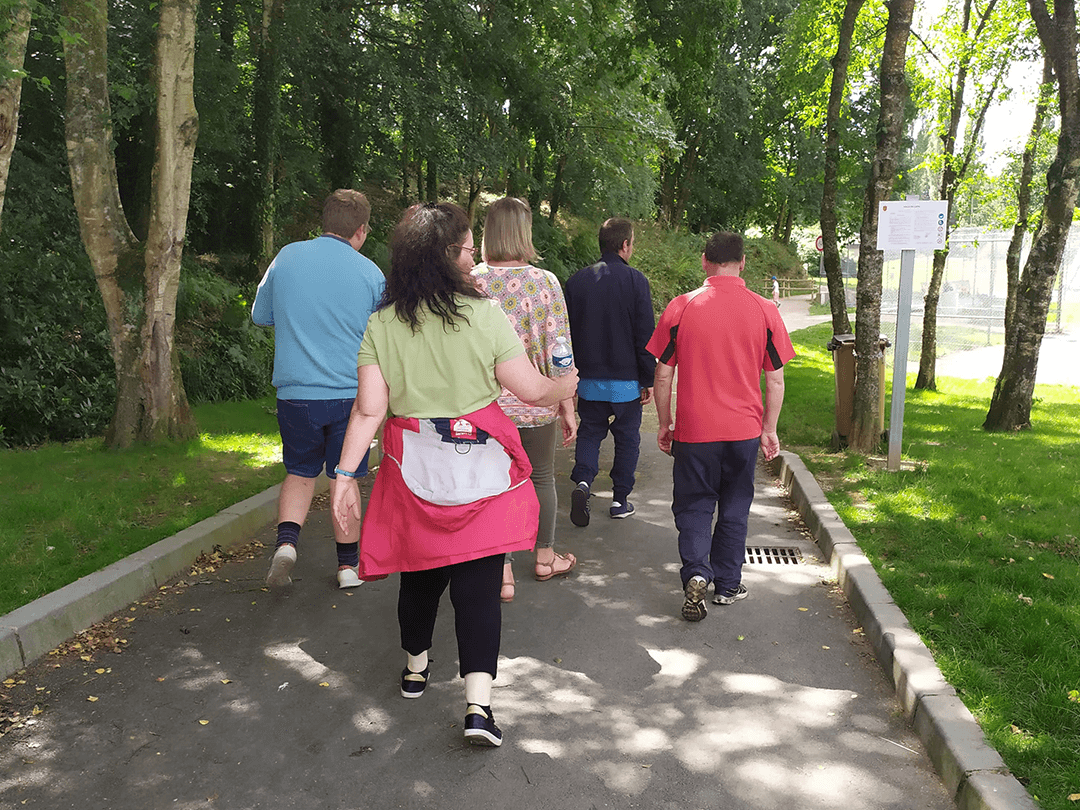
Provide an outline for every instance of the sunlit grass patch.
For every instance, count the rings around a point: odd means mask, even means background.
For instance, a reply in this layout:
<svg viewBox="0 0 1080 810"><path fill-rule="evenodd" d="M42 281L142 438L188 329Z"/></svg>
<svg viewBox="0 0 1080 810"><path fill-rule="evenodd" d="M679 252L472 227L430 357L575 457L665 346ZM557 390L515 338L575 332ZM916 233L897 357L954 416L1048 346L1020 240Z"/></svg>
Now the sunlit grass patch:
<svg viewBox="0 0 1080 810"><path fill-rule="evenodd" d="M119 453L103 450L99 439L46 445L34 450L0 450L0 488L14 496L0 501L0 615L131 554L277 482L283 477L273 398L255 401L198 406L194 411L203 433L196 441L136 448Z"/></svg>

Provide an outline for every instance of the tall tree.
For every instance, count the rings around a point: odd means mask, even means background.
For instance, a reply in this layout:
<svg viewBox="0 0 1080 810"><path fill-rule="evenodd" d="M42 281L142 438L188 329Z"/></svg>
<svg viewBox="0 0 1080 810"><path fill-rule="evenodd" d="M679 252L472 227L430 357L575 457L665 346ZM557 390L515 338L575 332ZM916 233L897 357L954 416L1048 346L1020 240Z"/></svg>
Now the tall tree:
<svg viewBox="0 0 1080 810"><path fill-rule="evenodd" d="M1031 189L1038 145L1043 131L1051 100L1053 73L1050 61L1044 53L1042 75L1037 96L1034 119L1021 160L1020 172L1016 188L1017 200L1016 219L1006 256L1007 287L1004 320L1006 346L1015 341L1016 323L1016 306L1019 289L1021 270L1021 255L1024 239L1030 228Z"/></svg>
<svg viewBox="0 0 1080 810"><path fill-rule="evenodd" d="M946 243L944 249L934 251L932 271L924 301L923 326L919 369L915 389L936 390L937 316L940 291L949 250L948 243L952 208L958 187L965 177L979 146L981 133L988 108L994 100L1002 79L1012 60L1012 49L1008 40L1016 31L1015 20L1003 13L1007 8L999 8L997 0L990 0L981 10L973 7L973 0L963 0L960 24L948 46L955 58L949 65L951 76L946 87L947 93L941 106L941 171L938 198L947 202L950 215L946 217ZM979 80L980 69L992 75L991 84L980 93L959 154L957 148L969 79ZM1007 36L993 36L1004 28Z"/></svg>
<svg viewBox="0 0 1080 810"><path fill-rule="evenodd" d="M1076 6L1073 2L1056 2L1051 15L1044 0L1027 0L1045 54L1052 66L1056 80L1060 122L1056 155L1047 173L1047 189L1040 222L1021 277L1014 316L1016 328L1005 348L1003 363L983 427L992 431L1029 429L1038 359L1053 291L1054 278L1059 271L1080 188L1080 74L1078 70Z"/></svg>
<svg viewBox="0 0 1080 810"><path fill-rule="evenodd" d="M11 159L17 136L23 73L22 69L32 14L30 0L16 0L9 12L10 17L0 35L0 214L2 214Z"/></svg>
<svg viewBox="0 0 1080 810"><path fill-rule="evenodd" d="M254 246L253 257L260 276L274 256L274 239L276 216L276 171L278 164L278 147L281 112L281 66L280 43L283 34L284 12L284 0L262 0L262 22L256 30L258 39L257 61L253 92L252 124L254 128L255 210Z"/></svg>
<svg viewBox="0 0 1080 810"><path fill-rule="evenodd" d="M840 159L839 121L844 99L856 20L865 0L846 0L839 27L836 53L832 61L832 73L825 125L826 132L820 219L822 235L824 269L827 281L834 334L850 334L851 326L847 311L846 292L841 270L837 225L837 181Z"/></svg>
<svg viewBox="0 0 1080 810"><path fill-rule="evenodd" d="M905 79L905 59L915 0L888 0L889 15L880 69L880 102L876 149L864 201L856 295L856 385L849 445L856 452L870 452L880 443L878 415L880 386L884 383L879 377L879 344L882 284L882 255L876 244L879 202L888 200L893 187L903 131L907 87Z"/></svg>
<svg viewBox="0 0 1080 810"><path fill-rule="evenodd" d="M63 5L73 36L64 37L64 53L67 72L66 137L70 175L82 238L105 305L117 383L116 405L105 443L119 449L140 441L193 437L197 432L177 370L173 331L175 306L197 121L192 96L195 0L164 0L159 4L158 49L155 82L158 98L158 142L154 173L151 236L143 256L127 222L119 196L112 138L112 118L107 75L107 0L64 0Z"/></svg>

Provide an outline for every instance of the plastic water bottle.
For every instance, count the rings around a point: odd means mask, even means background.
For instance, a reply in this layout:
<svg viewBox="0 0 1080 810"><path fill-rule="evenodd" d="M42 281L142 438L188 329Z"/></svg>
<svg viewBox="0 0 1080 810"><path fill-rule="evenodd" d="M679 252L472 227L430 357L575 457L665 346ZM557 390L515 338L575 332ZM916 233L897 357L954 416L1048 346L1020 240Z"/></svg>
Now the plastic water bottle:
<svg viewBox="0 0 1080 810"><path fill-rule="evenodd" d="M555 369L568 369L573 363L573 357L570 345L565 336L560 336L556 338L555 344L552 350L552 363Z"/></svg>

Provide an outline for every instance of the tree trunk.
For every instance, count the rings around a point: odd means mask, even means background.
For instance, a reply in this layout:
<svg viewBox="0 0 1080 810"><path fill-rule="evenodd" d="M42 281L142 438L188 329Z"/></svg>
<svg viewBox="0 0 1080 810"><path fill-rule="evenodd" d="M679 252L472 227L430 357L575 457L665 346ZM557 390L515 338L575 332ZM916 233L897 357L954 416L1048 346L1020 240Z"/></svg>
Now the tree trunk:
<svg viewBox="0 0 1080 810"><path fill-rule="evenodd" d="M844 97L855 24L865 0L847 0L840 25L837 50L832 62L833 71L827 110L824 173L820 219L822 232L824 269L827 282L834 334L851 334L851 325L847 312L846 291L842 275L837 230L837 180L840 157L838 126Z"/></svg>
<svg viewBox="0 0 1080 810"><path fill-rule="evenodd" d="M905 78L905 58L915 0L888 0L889 15L880 69L880 107L876 149L864 202L856 299L856 386L849 446L856 452L870 452L879 445L882 430L878 417L880 386L884 383L879 377L879 347L882 276L882 255L876 244L879 202L888 200L894 182L904 127L904 109L907 93Z"/></svg>
<svg viewBox="0 0 1080 810"><path fill-rule="evenodd" d="M964 105L964 98L973 50L969 46L957 65L956 82L951 94L948 127L942 138L943 167L938 199L948 202L945 229L946 248L934 253L933 270L924 301L923 326L919 369L915 385L916 390L936 390L936 319L942 281L949 250L948 243L953 202L957 185L963 178L970 161L968 156L958 165L956 159L956 142ZM965 151L969 156L978 141L985 110L993 96L993 88L986 98L984 107L967 139L968 143ZM997 0L990 0L982 12L972 39L977 40L988 22ZM965 0L960 36L966 40L971 26L972 0Z"/></svg>
<svg viewBox="0 0 1080 810"><path fill-rule="evenodd" d="M914 387L918 390L936 390L936 321L942 281L949 250L934 250L932 273L924 300L923 328L919 369ZM952 203L950 198L948 211L951 211Z"/></svg>
<svg viewBox="0 0 1080 810"><path fill-rule="evenodd" d="M1040 223L1020 281L1015 313L1016 327L1012 342L1006 344L1003 363L983 428L994 431L1030 429L1030 417L1039 353L1053 291L1054 278L1059 271L1080 187L1080 77L1078 73L1076 8L1072 2L1056 3L1052 18L1047 10L1045 0L1028 0L1040 39L1057 81L1061 124L1055 158L1047 172L1047 191Z"/></svg>
<svg viewBox="0 0 1080 810"><path fill-rule="evenodd" d="M194 131L189 121L190 148L163 144L155 170L154 216L155 239L148 247L145 266L123 210L118 190L107 79L107 0L64 0L63 8L73 35L64 42L67 89L65 131L70 173L82 240L93 267L106 312L117 384L115 411L104 441L108 447L121 448L141 440L191 437L195 431L175 362L172 333L179 268L179 245L182 240L190 181L191 157L182 160L185 148L194 149ZM176 47L176 20L189 17L183 30L194 30L194 6L190 0L169 0L161 5L158 60L168 60ZM159 102L159 116L173 123L172 136L180 124L167 109L169 104L191 106L191 67L193 43L186 46L187 102L167 74L158 73L158 92L167 99ZM175 265L172 282L154 269ZM166 380L166 388L153 388L157 380ZM180 215L180 231L175 228Z"/></svg>
<svg viewBox="0 0 1080 810"><path fill-rule="evenodd" d="M255 221L253 258L260 278L274 256L276 209L275 167L277 163L280 115L281 65L279 46L282 34L284 0L262 0L262 20L253 90L253 109L255 182L256 186L254 216Z"/></svg>
<svg viewBox="0 0 1080 810"><path fill-rule="evenodd" d="M659 188L658 217L661 224L668 226L673 225L672 214L674 208L678 173L680 169L680 162L669 155L662 160L661 173Z"/></svg>
<svg viewBox="0 0 1080 810"><path fill-rule="evenodd" d="M540 207L546 173L547 157L547 149L538 139L534 148L530 187L528 197L529 204L534 212L538 212Z"/></svg>
<svg viewBox="0 0 1080 810"><path fill-rule="evenodd" d="M693 137L681 161L681 169L677 195L674 207L671 213L671 224L676 226L681 222L689 201L689 196L692 189L701 140L701 132L696 132Z"/></svg>
<svg viewBox="0 0 1080 810"><path fill-rule="evenodd" d="M402 208L409 206L409 174L410 170L409 153L409 148L403 133L400 157L401 189L399 203Z"/></svg>
<svg viewBox="0 0 1080 810"><path fill-rule="evenodd" d="M475 225L476 217L480 199L480 194L482 190L481 179L479 173L475 171L469 176L468 183L468 189L467 212L471 228Z"/></svg>
<svg viewBox="0 0 1080 810"><path fill-rule="evenodd" d="M437 202L438 198L437 167L437 162L434 156L429 153L426 160L426 201L432 203Z"/></svg>
<svg viewBox="0 0 1080 810"><path fill-rule="evenodd" d="M152 183L152 211L145 253L147 290L154 292L145 297L140 376L145 395L145 413L136 438L147 440L196 437L197 430L188 404L179 368L174 339L175 313L199 119L193 97L196 18L196 0L161 0L155 71L157 95L157 144Z"/></svg>
<svg viewBox="0 0 1080 810"><path fill-rule="evenodd" d="M22 76L17 73L11 78L0 82L0 214L2 214L11 159L17 137L22 81ZM28 0L17 0L11 13L11 26L0 40L0 63L21 70L24 60L32 12Z"/></svg>
<svg viewBox="0 0 1080 810"><path fill-rule="evenodd" d="M1020 278L1020 263L1024 237L1029 227L1031 184L1034 173L1034 165L1038 141L1041 135L1049 106L1048 87L1054 78L1050 60L1044 55L1043 69L1033 123L1022 159L1022 164L1017 190L1017 218L1007 252L1006 262L1007 276L1007 291L1004 320L1005 334L1005 345L1015 342L1016 322L1015 317Z"/></svg>
<svg viewBox="0 0 1080 810"><path fill-rule="evenodd" d="M563 151L559 156L556 166L550 202L550 208L548 220L551 225L555 225L558 212L562 205L563 189L563 176L567 161L567 154Z"/></svg>

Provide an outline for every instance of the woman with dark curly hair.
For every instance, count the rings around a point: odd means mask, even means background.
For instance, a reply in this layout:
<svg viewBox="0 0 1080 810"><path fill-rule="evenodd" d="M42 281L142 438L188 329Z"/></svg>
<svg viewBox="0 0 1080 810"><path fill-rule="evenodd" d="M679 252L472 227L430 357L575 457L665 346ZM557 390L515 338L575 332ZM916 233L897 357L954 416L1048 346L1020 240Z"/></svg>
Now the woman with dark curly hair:
<svg viewBox="0 0 1080 810"><path fill-rule="evenodd" d="M497 303L480 293L469 276L476 250L466 214L452 204L429 204L409 209L395 229L390 243L391 265L381 306L371 317L358 356L358 390L337 471L350 483L335 490L332 509L339 524L360 518L360 494L351 476L385 417L383 457L363 522L359 570L361 579L375 579L400 571L398 614L402 646L408 655L400 686L402 697L417 698L424 692L430 673L428 658L439 600L449 586L466 695L465 740L476 745L499 746L502 739L490 706L492 682L497 673L501 626L500 584L505 553L534 547L539 508L529 477L531 468L515 428L496 403L504 386L526 403L554 405L574 395L577 372L553 380L541 375L527 359L521 341Z"/></svg>

